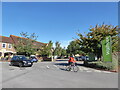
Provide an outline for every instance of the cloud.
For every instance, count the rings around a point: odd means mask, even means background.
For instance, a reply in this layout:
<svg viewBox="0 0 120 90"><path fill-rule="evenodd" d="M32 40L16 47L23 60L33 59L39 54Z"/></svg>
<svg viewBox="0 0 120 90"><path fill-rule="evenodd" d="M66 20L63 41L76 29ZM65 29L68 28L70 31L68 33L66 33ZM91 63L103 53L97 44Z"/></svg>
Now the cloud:
<svg viewBox="0 0 120 90"><path fill-rule="evenodd" d="M71 41L72 41L74 40L70 40L66 41L60 41L61 45L61 47L62 47L65 48L63 47L67 48L67 47Z"/></svg>
<svg viewBox="0 0 120 90"><path fill-rule="evenodd" d="M59 40L61 41L57 41L59 42L61 47L64 48L64 47L67 48L67 47L71 41L74 41L72 40ZM55 43L57 42L54 42L53 45L53 47L55 47Z"/></svg>

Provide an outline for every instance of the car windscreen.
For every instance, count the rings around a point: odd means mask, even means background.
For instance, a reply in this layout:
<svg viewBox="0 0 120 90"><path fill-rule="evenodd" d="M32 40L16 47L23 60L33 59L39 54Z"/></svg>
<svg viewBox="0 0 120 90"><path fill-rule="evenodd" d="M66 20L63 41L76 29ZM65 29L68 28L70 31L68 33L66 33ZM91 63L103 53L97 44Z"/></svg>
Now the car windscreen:
<svg viewBox="0 0 120 90"><path fill-rule="evenodd" d="M19 56L19 60L29 60L27 58L23 56Z"/></svg>

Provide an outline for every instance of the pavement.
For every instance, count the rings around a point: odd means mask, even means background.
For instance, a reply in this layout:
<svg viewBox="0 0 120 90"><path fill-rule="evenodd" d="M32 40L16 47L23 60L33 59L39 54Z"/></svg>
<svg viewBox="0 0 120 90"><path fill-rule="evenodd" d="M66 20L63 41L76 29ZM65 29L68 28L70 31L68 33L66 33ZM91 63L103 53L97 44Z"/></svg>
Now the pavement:
<svg viewBox="0 0 120 90"><path fill-rule="evenodd" d="M9 66L9 62L1 62L0 65L2 65L2 80L1 85L2 83L2 88L118 88L118 73L111 72L98 70L81 66L83 62L78 62L79 66L79 71L77 72L69 72L64 69L66 68L65 66L67 62L66 60L59 60L55 62L42 62L34 63L32 67L24 67L20 68L15 66Z"/></svg>

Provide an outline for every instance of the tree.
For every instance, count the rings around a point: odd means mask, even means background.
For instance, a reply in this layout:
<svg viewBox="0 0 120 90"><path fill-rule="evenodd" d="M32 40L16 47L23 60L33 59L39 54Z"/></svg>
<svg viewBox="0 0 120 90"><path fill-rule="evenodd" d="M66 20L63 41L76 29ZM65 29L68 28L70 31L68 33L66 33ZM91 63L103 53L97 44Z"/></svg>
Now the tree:
<svg viewBox="0 0 120 90"><path fill-rule="evenodd" d="M112 47L113 51L117 50L118 38L117 40L118 36L117 38L118 30L118 26L116 26L101 24L103 25L96 25L95 27L91 28L90 27L90 32L84 36L82 34L78 33L77 34L79 37L79 39L77 39L78 44L82 46L84 52L92 52L99 58L101 57L102 53L102 48L101 41L107 36L111 36L112 38Z"/></svg>
<svg viewBox="0 0 120 90"><path fill-rule="evenodd" d="M14 44L14 46L17 52L17 54L22 54L23 55L30 56L31 54L35 54L37 50L38 49L34 46L33 45L33 44L36 40L38 36L37 37L35 33L33 33L29 35L28 34L27 32L22 32L21 34L20 32L21 38L18 38L18 43L16 44Z"/></svg>
<svg viewBox="0 0 120 90"><path fill-rule="evenodd" d="M53 50L52 52L53 46L53 42L52 41L48 41L50 42L45 46L40 47L40 49L37 53L40 55L49 57L53 56L52 55Z"/></svg>
<svg viewBox="0 0 120 90"><path fill-rule="evenodd" d="M61 56L66 56L67 54L66 50L67 49L63 48L62 47Z"/></svg>
<svg viewBox="0 0 120 90"><path fill-rule="evenodd" d="M71 41L67 48L67 53L71 55L72 54L76 55L74 54L80 54L81 52L81 48L79 44L78 45L77 41Z"/></svg>
<svg viewBox="0 0 120 90"><path fill-rule="evenodd" d="M61 44L57 41L55 44L55 48L53 53L55 57L56 56L61 56L62 48L60 45Z"/></svg>

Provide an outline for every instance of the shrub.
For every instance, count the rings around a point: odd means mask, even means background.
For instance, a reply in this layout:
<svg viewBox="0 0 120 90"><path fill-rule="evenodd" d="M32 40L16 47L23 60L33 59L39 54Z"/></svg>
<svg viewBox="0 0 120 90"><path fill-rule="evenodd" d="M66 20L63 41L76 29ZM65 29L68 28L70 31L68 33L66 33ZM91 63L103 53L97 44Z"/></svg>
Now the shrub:
<svg viewBox="0 0 120 90"><path fill-rule="evenodd" d="M87 62L89 63L85 66L98 69L109 70L115 70L116 68L116 64L113 62L107 62L98 61L94 62Z"/></svg>
<svg viewBox="0 0 120 90"><path fill-rule="evenodd" d="M109 70L113 70L118 71L118 53L113 53L112 58L112 62L109 62L97 61L88 62L84 64L85 66L98 69Z"/></svg>

